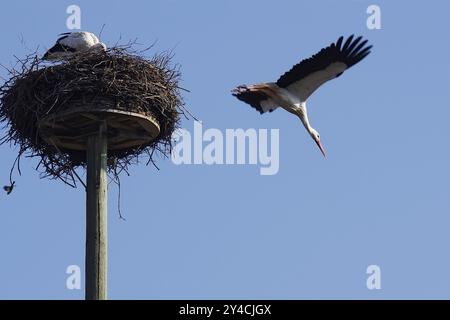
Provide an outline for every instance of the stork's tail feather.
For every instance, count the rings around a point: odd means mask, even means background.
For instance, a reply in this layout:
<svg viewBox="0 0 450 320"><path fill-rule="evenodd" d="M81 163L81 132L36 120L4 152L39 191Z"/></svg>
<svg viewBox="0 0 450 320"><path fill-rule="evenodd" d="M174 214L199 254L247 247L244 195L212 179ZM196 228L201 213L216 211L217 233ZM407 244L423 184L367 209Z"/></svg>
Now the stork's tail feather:
<svg viewBox="0 0 450 320"><path fill-rule="evenodd" d="M271 101L270 97L262 90L260 85L249 85L251 86L244 85L240 85L231 91L232 95L238 99L250 105L261 113L261 114L268 111L272 111L276 108L275 104Z"/></svg>
<svg viewBox="0 0 450 320"><path fill-rule="evenodd" d="M249 87L246 85L240 85L238 86L232 90L231 91L232 95L236 97L241 94L246 92L250 91Z"/></svg>

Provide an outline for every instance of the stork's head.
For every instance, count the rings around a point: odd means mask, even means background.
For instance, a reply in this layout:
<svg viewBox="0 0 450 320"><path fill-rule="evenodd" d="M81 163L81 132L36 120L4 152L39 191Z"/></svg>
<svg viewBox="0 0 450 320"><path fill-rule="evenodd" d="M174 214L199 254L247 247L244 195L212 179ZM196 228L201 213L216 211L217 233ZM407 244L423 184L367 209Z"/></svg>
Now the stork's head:
<svg viewBox="0 0 450 320"><path fill-rule="evenodd" d="M326 158L326 155L323 147L320 140L320 136L318 132L315 129L311 128L310 133L311 136L316 143L324 157Z"/></svg>
<svg viewBox="0 0 450 320"><path fill-rule="evenodd" d="M100 42L96 44L91 47L90 50L101 52L105 52L107 49L107 48L105 44L101 42Z"/></svg>

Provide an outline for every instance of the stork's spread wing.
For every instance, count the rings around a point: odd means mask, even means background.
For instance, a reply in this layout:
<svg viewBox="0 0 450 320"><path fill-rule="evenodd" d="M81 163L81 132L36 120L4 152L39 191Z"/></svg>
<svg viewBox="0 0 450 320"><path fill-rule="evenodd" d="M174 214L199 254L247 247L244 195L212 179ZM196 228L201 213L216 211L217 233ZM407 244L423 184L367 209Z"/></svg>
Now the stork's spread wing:
<svg viewBox="0 0 450 320"><path fill-rule="evenodd" d="M370 53L371 46L365 46L368 40L361 41L361 36L353 40L354 36L352 35L343 43L343 37L341 37L334 43L320 51L311 57L300 62L278 79L277 84L280 87L285 88L298 96L304 101L319 87L327 81L340 76L343 72L363 59Z"/></svg>
<svg viewBox="0 0 450 320"><path fill-rule="evenodd" d="M251 86L242 85L232 90L232 95L236 97L240 100L250 105L257 110L262 114L268 111L271 112L278 107L265 93L260 90L256 89Z"/></svg>

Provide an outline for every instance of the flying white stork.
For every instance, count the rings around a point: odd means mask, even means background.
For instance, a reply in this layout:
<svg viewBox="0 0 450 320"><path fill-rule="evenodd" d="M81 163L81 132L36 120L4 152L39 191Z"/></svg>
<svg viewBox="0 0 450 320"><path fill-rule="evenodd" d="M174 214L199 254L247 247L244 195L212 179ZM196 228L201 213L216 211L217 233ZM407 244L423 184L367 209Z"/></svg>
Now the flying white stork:
<svg viewBox="0 0 450 320"><path fill-rule="evenodd" d="M339 77L343 72L363 59L370 53L371 46L366 46L368 39L361 42L362 36L355 38L353 34L344 43L342 35L338 40L311 57L302 61L294 66L274 83L264 83L249 85L242 85L232 90L232 94L242 101L246 102L261 113L270 112L279 107L298 116L306 129L318 146L325 158L325 152L320 140L319 134L310 124L307 113L306 102L308 98L316 89L329 80Z"/></svg>
<svg viewBox="0 0 450 320"><path fill-rule="evenodd" d="M43 57L44 60L58 60L66 58L69 58L78 52L89 50L93 50L106 51L106 46L104 43L100 42L96 35L90 32L68 32L58 35L62 37L57 39L56 44L45 53Z"/></svg>

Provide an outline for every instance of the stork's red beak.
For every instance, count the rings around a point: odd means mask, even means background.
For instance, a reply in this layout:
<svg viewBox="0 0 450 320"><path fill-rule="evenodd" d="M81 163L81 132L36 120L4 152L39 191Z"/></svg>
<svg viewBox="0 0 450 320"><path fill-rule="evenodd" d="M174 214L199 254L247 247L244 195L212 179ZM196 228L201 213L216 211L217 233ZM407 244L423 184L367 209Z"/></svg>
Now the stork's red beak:
<svg viewBox="0 0 450 320"><path fill-rule="evenodd" d="M326 155L323 147L319 139L315 140L315 141L324 157L326 158Z"/></svg>

